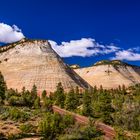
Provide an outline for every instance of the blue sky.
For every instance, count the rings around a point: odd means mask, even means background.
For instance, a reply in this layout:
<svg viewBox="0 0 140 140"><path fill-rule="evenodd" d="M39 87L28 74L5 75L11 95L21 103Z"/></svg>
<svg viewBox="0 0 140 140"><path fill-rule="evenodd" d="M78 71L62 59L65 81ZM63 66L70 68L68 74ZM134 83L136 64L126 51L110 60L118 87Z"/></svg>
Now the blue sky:
<svg viewBox="0 0 140 140"><path fill-rule="evenodd" d="M64 57L65 62L72 64L78 64L82 66L88 66L93 64L97 61L104 59L108 59L117 58L121 59L135 65L140 65L140 0L11 0L0 0L0 23L4 23L11 26L15 24L21 29L23 33L27 38L42 39L52 40L56 43L57 47L61 47L65 44L61 44L61 42L65 42L76 41L76 40L81 41L81 38L89 39L95 39L95 41L91 41L93 46L96 48L100 45L95 46L95 43L105 46L114 46L119 48L119 50L116 50L109 53L104 53L105 50L100 48L101 53L94 54L87 56L72 55L68 57ZM67 48L67 46L72 44L67 44L65 43Z"/></svg>

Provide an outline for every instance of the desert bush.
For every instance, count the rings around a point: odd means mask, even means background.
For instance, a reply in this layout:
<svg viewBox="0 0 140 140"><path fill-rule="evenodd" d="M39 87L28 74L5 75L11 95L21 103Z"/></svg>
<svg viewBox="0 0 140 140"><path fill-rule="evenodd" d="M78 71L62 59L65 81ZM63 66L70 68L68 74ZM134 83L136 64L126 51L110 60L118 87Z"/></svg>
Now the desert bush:
<svg viewBox="0 0 140 140"><path fill-rule="evenodd" d="M56 113L52 114L50 113L46 113L45 117L44 118L39 124L38 128L38 132L42 134L45 137L49 139L51 139L55 138L62 133L63 133L65 128L70 127L70 125L74 124L73 118L71 116L67 116L69 115L63 117Z"/></svg>
<svg viewBox="0 0 140 140"><path fill-rule="evenodd" d="M15 96L11 96L8 100L9 105L14 106L25 106L26 105L24 99L21 97Z"/></svg>
<svg viewBox="0 0 140 140"><path fill-rule="evenodd" d="M7 108L5 112L1 115L1 118L5 120L6 119L10 119L16 121L25 121L29 119L30 115L26 112L15 107L11 107L13 108Z"/></svg>
<svg viewBox="0 0 140 140"><path fill-rule="evenodd" d="M25 124L20 125L20 127L19 127L22 132L25 133L30 133L35 132L35 126L31 125L33 124L27 123Z"/></svg>

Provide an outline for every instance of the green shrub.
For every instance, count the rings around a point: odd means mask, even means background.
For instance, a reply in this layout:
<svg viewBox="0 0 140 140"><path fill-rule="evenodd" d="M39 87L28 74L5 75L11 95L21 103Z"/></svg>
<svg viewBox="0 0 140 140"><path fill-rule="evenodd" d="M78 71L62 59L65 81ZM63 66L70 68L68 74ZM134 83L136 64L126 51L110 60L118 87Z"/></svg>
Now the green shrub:
<svg viewBox="0 0 140 140"><path fill-rule="evenodd" d="M21 126L19 127L22 132L25 133L30 133L35 131L35 126L34 126L31 124L28 123L26 124L19 125Z"/></svg>
<svg viewBox="0 0 140 140"><path fill-rule="evenodd" d="M63 118L63 124L65 124L65 127L69 127L67 126L72 125L74 124L74 120L73 116L69 115L64 115Z"/></svg>
<svg viewBox="0 0 140 140"><path fill-rule="evenodd" d="M50 113L46 113L45 117L44 118L39 124L38 128L38 132L42 134L45 137L49 139L51 139L55 138L62 133L64 133L64 129L68 128L69 126L70 128L70 125L74 124L73 118L71 116L67 115L63 117L56 113L52 114Z"/></svg>
<svg viewBox="0 0 140 140"><path fill-rule="evenodd" d="M14 106L25 106L26 105L24 99L21 97L15 96L11 96L8 100L9 105Z"/></svg>
<svg viewBox="0 0 140 140"><path fill-rule="evenodd" d="M9 108L2 114L1 118L4 119L10 119L16 121L25 121L29 119L30 115L26 112L22 110L18 109L14 107L13 108Z"/></svg>

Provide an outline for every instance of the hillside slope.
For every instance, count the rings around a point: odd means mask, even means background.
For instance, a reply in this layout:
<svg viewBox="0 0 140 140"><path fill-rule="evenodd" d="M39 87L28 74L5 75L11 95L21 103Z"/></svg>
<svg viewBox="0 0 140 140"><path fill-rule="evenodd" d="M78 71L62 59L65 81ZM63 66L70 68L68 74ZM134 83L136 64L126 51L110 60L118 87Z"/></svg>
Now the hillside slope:
<svg viewBox="0 0 140 140"><path fill-rule="evenodd" d="M95 86L100 87L101 84L105 89L116 88L120 85L122 85L129 86L138 83L140 83L140 67L130 65L117 60L115 61L102 61L95 63L96 64L90 67L82 68L75 69L75 72L81 76L84 79L92 86Z"/></svg>
<svg viewBox="0 0 140 140"><path fill-rule="evenodd" d="M89 85L84 80L65 64L62 60L51 47L47 40L32 40L24 39L20 41L0 48L0 70L4 76L8 86L10 88L21 90L23 86L27 88L25 89L31 90L32 86L35 84L37 87L39 91L45 90L48 92L52 92L55 90L58 83L61 82L65 90L69 90L71 87L75 87L78 86L83 89L87 88Z"/></svg>

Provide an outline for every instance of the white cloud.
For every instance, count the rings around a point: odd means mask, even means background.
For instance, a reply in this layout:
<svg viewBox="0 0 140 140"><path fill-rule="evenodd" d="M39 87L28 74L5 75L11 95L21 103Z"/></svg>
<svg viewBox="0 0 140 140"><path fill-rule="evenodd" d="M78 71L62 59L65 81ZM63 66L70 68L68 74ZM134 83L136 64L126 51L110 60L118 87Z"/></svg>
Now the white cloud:
<svg viewBox="0 0 140 140"><path fill-rule="evenodd" d="M115 54L116 56L110 59L112 59L115 60L113 59L122 60L135 61L139 61L140 59L140 53L136 53L131 50L133 49L130 50L131 49L125 50L124 50L116 52Z"/></svg>
<svg viewBox="0 0 140 140"><path fill-rule="evenodd" d="M5 43L10 43L18 41L22 39L23 37L24 39L24 36L21 30L15 25L11 26L3 23L0 23L0 42Z"/></svg>
<svg viewBox="0 0 140 140"><path fill-rule="evenodd" d="M87 57L99 55L103 55L113 53L115 53L115 57L110 58L113 60L115 59L122 60L135 61L139 61L140 59L140 49L139 45L138 47L131 48L127 50L124 50L112 44L108 45L104 45L99 43L94 40L96 39L88 38L82 38L79 40L72 40L68 42L61 42L61 44L60 45L55 42L56 41L49 40L50 43L53 49L62 57L70 57L74 56ZM10 43L18 41L25 37L20 29L15 25L11 26L3 23L0 23L0 43Z"/></svg>
<svg viewBox="0 0 140 140"><path fill-rule="evenodd" d="M110 58L110 59L115 60L122 60L135 61L139 61L140 59L140 55L139 50L140 52L140 47L136 47L128 49L129 50L125 50L122 48L116 47L116 46L112 44L110 45L103 45L95 41L95 39L89 38L83 38L79 40L72 40L69 42L62 42L59 46L55 41L49 40L49 41L52 46L53 49L62 57L70 57L75 56L88 57L92 56L108 54L113 53L115 53L115 57Z"/></svg>
<svg viewBox="0 0 140 140"><path fill-rule="evenodd" d="M140 51L140 47L138 46L136 47L131 48L127 49L130 51L134 51L139 52Z"/></svg>
<svg viewBox="0 0 140 140"><path fill-rule="evenodd" d="M76 56L87 57L96 55L101 54L108 54L114 52L115 52L120 49L119 48L113 45L105 45L99 44L99 43L94 40L96 39L88 38L83 38L79 40L72 40L69 42L62 42L59 46L55 41L49 40L49 41L53 49L62 57L69 57Z"/></svg>

